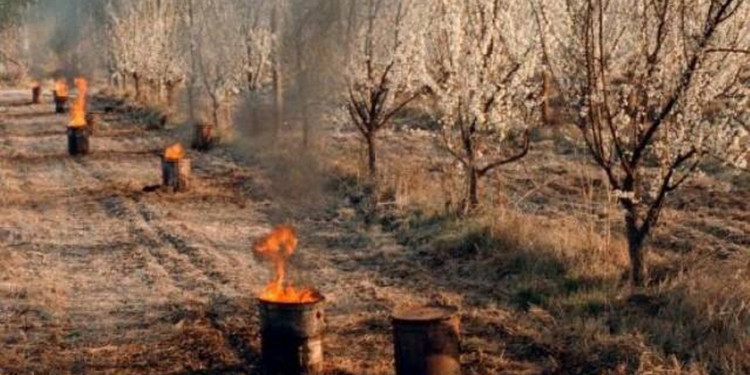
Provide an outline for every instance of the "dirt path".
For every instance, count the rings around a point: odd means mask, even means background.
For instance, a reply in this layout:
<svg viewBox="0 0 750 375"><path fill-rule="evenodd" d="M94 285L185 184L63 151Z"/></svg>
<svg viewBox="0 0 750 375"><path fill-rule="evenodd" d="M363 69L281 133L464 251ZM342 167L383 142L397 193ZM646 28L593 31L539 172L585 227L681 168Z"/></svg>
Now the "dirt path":
<svg viewBox="0 0 750 375"><path fill-rule="evenodd" d="M241 357L251 352L229 338L243 334L253 319L247 307L237 302L225 316L210 316L206 311L218 301L237 301L253 294L262 277L247 250L247 243L266 227L250 201L230 191L202 182L208 169L220 172L233 169L209 156L197 158L197 186L192 193L174 196L141 193L142 187L160 182L158 150L169 142L169 134L148 133L141 126L120 121L117 115L107 116L105 129L92 140L93 155L75 160L66 155L64 127L67 119L51 114L52 105L14 106L25 99L23 93L5 92L0 98L3 107L0 129L0 194L3 206L0 228L2 239L2 282L0 286L1 338L0 370L12 373L179 373L194 369L249 368L253 364ZM243 320L241 330L226 331L222 321L232 314Z"/></svg>
<svg viewBox="0 0 750 375"><path fill-rule="evenodd" d="M102 130L92 140L92 155L74 160L66 154L65 117L54 115L52 103L30 106L26 92L2 91L0 101L0 245L0 374L145 374L254 374L258 363L257 320L253 296L268 276L264 267L256 263L249 251L251 242L270 227L266 213L273 210L271 203L251 199L258 170L238 165L220 151L207 155L194 154L195 185L191 192L177 195L143 192L143 187L160 182L159 151L176 136L167 132L148 132L143 125L128 122L125 113L106 114ZM418 300L411 291L403 289L399 274L383 275L383 260L390 256L389 267L398 263L399 255L388 239L368 239L366 246L353 246L344 226L332 224L331 219L309 220L298 223L306 247L298 262L298 271L327 294L330 332L327 348L330 374L390 374L391 352L388 313L395 303ZM429 296L434 290L415 294Z"/></svg>

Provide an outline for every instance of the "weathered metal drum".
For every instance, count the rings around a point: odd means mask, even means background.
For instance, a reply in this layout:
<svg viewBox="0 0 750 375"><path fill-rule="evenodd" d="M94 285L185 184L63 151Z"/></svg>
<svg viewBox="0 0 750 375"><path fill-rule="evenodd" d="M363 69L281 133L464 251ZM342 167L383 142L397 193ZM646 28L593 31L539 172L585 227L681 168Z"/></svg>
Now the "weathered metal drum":
<svg viewBox="0 0 750 375"><path fill-rule="evenodd" d="M162 157L162 162L163 186L176 192L179 191L184 191L189 190L191 169L191 160L184 157L178 160L168 160Z"/></svg>
<svg viewBox="0 0 750 375"><path fill-rule="evenodd" d="M39 86L34 86L32 89L32 104L39 104L41 101L41 87Z"/></svg>
<svg viewBox="0 0 750 375"><path fill-rule="evenodd" d="M68 139L68 151L71 156L85 155L89 153L89 133L86 127L68 127L67 131Z"/></svg>
<svg viewBox="0 0 750 375"><path fill-rule="evenodd" d="M63 114L67 112L68 108L67 103L68 105L68 97L66 96L58 96L57 94L57 90L52 93L54 94L54 98L56 113L61 114Z"/></svg>
<svg viewBox="0 0 750 375"><path fill-rule="evenodd" d="M88 112L87 112L85 116L86 124L88 130L91 135L95 134L98 129L98 128L100 121L100 117L98 113Z"/></svg>
<svg viewBox="0 0 750 375"><path fill-rule="evenodd" d="M457 375L461 374L460 357L460 320L457 308L442 308L425 307L398 311L392 317L394 341L396 375Z"/></svg>
<svg viewBox="0 0 750 375"><path fill-rule="evenodd" d="M199 123L195 125L195 133L192 145L193 148L202 151L207 151L213 148L216 142L216 136L214 130L214 126L211 124L203 123Z"/></svg>
<svg viewBox="0 0 750 375"><path fill-rule="evenodd" d="M324 313L324 300L320 298L317 302L296 304L292 303L281 303L259 300L261 327L261 350L263 366L266 375L280 375L321 374L323 370L323 337L325 328Z"/></svg>

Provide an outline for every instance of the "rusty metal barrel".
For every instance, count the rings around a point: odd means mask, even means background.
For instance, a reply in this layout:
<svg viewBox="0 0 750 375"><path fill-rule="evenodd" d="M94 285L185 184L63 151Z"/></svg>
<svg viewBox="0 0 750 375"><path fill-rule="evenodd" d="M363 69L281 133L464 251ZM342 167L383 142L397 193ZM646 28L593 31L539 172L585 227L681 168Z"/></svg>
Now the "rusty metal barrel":
<svg viewBox="0 0 750 375"><path fill-rule="evenodd" d="M55 105L55 109L57 114L63 114L67 112L68 108L67 103L68 105L68 97L66 96L58 96L57 90L53 92L53 93Z"/></svg>
<svg viewBox="0 0 750 375"><path fill-rule="evenodd" d="M175 192L189 190L191 170L191 159L183 157L178 160L167 160L166 158L162 158L162 168L163 186L170 189Z"/></svg>
<svg viewBox="0 0 750 375"><path fill-rule="evenodd" d="M194 138L192 144L192 148L202 151L207 151L213 148L216 142L216 136L214 127L212 124L204 123L197 123L195 126L195 133Z"/></svg>
<svg viewBox="0 0 750 375"><path fill-rule="evenodd" d="M87 112L85 116L86 125L88 130L91 135L95 134L98 129L100 121L100 115L97 113L91 112Z"/></svg>
<svg viewBox="0 0 750 375"><path fill-rule="evenodd" d="M392 317L393 329L396 375L461 375L460 356L460 320L457 308L449 307L420 307L400 310L395 312Z"/></svg>
<svg viewBox="0 0 750 375"><path fill-rule="evenodd" d="M84 127L68 127L67 131L68 139L68 150L70 155L73 156L85 155L89 153L89 135L88 130Z"/></svg>
<svg viewBox="0 0 750 375"><path fill-rule="evenodd" d="M32 104L39 104L41 101L41 92L42 90L40 86L34 86L32 89Z"/></svg>
<svg viewBox="0 0 750 375"><path fill-rule="evenodd" d="M325 328L324 313L324 299L309 303L286 303L272 302L259 299L259 303L261 326L261 350L263 370L266 375L312 375L321 374L323 370L323 337Z"/></svg>

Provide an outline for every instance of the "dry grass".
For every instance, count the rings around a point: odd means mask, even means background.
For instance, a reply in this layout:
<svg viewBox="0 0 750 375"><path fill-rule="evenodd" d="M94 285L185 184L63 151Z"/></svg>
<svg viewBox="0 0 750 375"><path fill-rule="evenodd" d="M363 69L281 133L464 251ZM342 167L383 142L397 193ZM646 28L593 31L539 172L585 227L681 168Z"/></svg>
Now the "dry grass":
<svg viewBox="0 0 750 375"><path fill-rule="evenodd" d="M382 207L383 227L394 232L423 270L460 293L462 306L476 308L481 317L469 319L468 332L473 333L476 326L504 326L499 334L507 346L494 352L503 358L480 365L498 372L548 371L564 373L717 374L744 374L750 372L748 342L750 335L749 253L747 204L743 202L743 183L747 176L719 168L691 183L665 212L665 223L655 234L649 259L655 284L647 289L633 292L627 284L628 261L625 242L620 234L621 216L597 171L588 165L567 131L555 131L539 136L535 143L535 151L523 164L500 172L484 188L485 205L481 214L467 219L454 219L447 210L461 186L459 178L444 172L449 161L436 152L428 135L409 132L390 134L383 139L382 164L385 203ZM351 162L356 142L341 142L338 170L356 176L363 165ZM471 336L465 357L472 364L479 352L491 351L493 341ZM513 325L528 338L524 346L513 346L518 334L505 332ZM509 311L512 317L493 324L492 311ZM535 366L514 367L532 357Z"/></svg>

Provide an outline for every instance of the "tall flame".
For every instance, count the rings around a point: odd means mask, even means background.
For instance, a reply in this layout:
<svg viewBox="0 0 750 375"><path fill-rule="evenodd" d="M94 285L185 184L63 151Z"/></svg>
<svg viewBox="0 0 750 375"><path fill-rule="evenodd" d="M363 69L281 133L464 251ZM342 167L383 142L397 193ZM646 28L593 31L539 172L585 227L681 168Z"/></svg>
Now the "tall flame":
<svg viewBox="0 0 750 375"><path fill-rule="evenodd" d="M58 79L55 83L55 91L57 96L60 97L67 97L69 96L69 92L67 83L66 83L65 79L61 78L62 79Z"/></svg>
<svg viewBox="0 0 750 375"><path fill-rule="evenodd" d="M70 127L86 127L86 120L85 116L86 108L87 82L84 78L77 78L74 82L77 89L77 96L75 101L72 106Z"/></svg>
<svg viewBox="0 0 750 375"><path fill-rule="evenodd" d="M286 280L286 261L295 252L298 242L298 238L295 231L291 226L285 225L280 225L269 234L256 242L253 247L253 251L256 256L270 261L273 265L274 269L274 277L267 285L265 289L260 295L260 299L271 302L292 303L309 303L319 301L322 297L317 291L311 288L295 288L290 282Z"/></svg>
<svg viewBox="0 0 750 375"><path fill-rule="evenodd" d="M185 148L179 143L177 143L165 149L164 158L167 161L178 161L185 156Z"/></svg>

